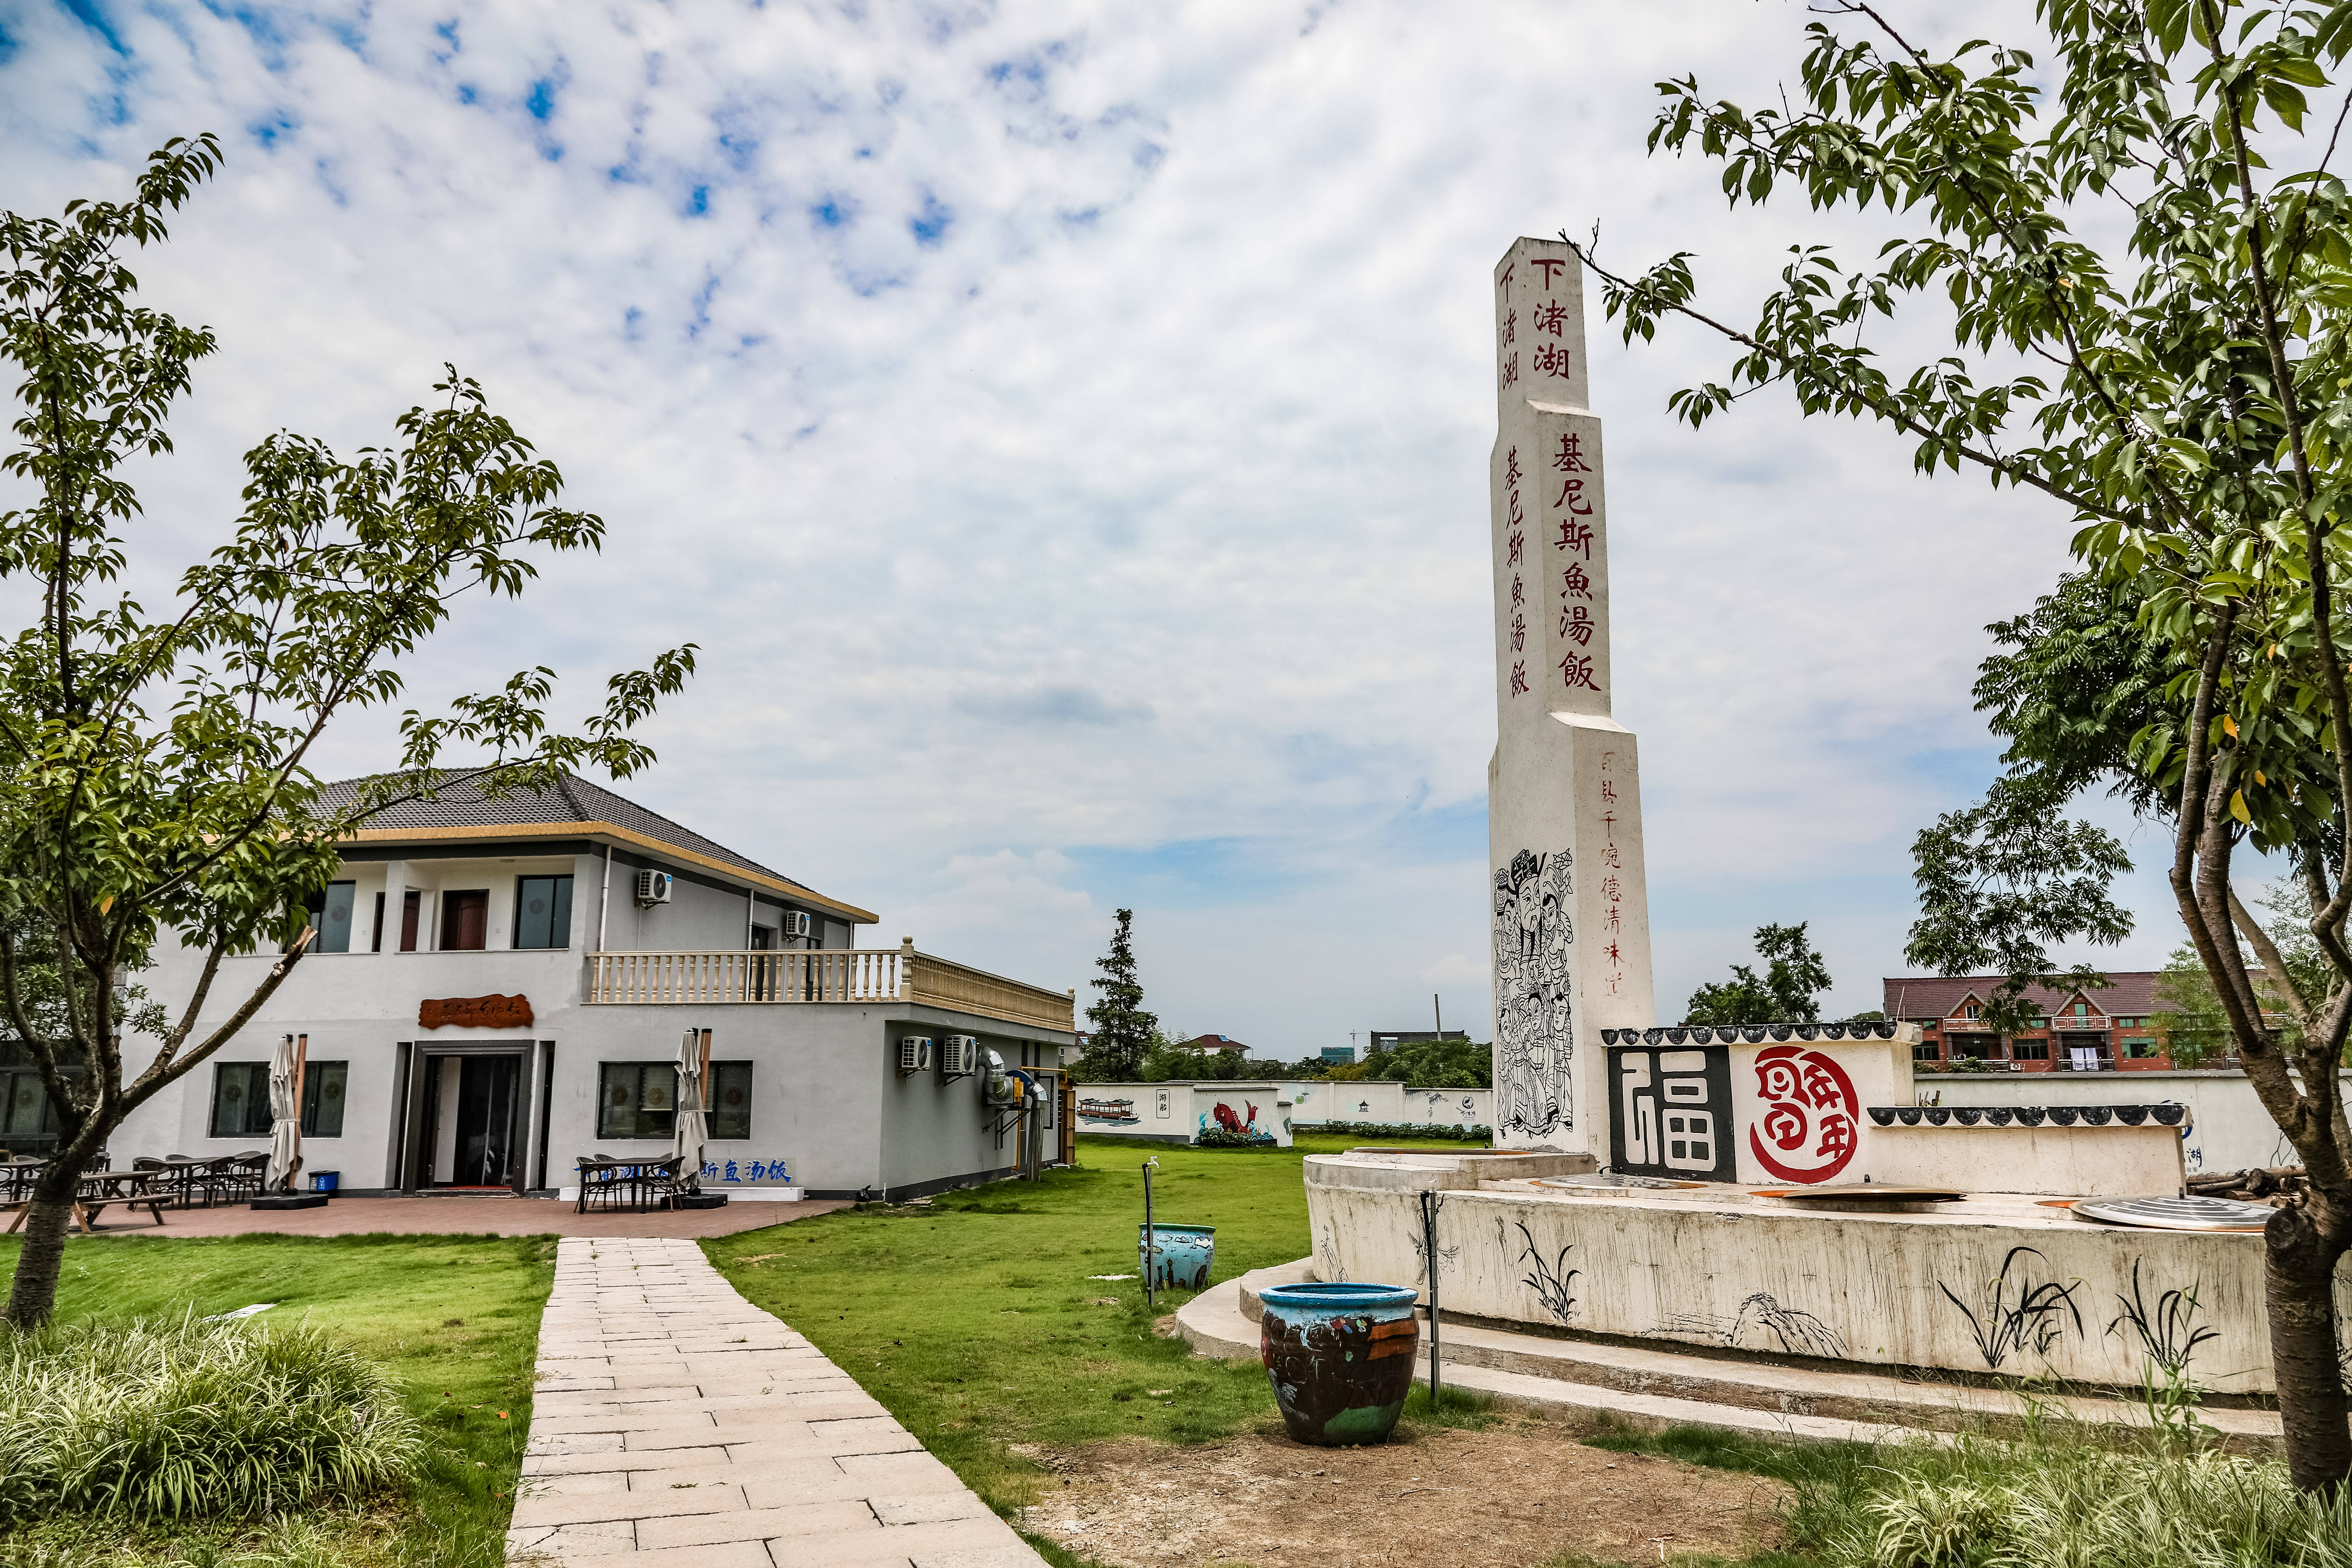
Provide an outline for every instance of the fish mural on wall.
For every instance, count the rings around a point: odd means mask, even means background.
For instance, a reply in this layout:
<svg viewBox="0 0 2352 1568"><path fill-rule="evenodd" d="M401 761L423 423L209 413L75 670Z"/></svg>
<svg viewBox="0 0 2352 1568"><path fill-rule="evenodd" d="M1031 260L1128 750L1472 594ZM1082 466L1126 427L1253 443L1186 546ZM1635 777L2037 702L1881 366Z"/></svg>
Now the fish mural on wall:
<svg viewBox="0 0 2352 1568"><path fill-rule="evenodd" d="M1199 1118L1198 1132L1208 1132L1212 1116L1222 1131L1244 1136L1253 1142L1276 1142L1276 1137L1256 1126L1257 1106L1244 1100L1245 1119L1223 1101L1216 1102L1210 1112L1202 1113Z"/></svg>

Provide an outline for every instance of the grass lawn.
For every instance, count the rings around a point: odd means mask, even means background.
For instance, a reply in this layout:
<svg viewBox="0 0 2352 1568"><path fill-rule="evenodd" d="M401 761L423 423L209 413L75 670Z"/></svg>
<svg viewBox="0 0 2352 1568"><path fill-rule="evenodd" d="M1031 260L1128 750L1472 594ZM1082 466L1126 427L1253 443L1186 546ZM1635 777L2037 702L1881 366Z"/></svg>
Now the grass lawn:
<svg viewBox="0 0 2352 1568"><path fill-rule="evenodd" d="M173 1562L206 1568L396 1564L411 1568L494 1568L502 1560L503 1535L528 1426L539 1319L551 1285L554 1242L546 1238L393 1236L330 1237L258 1237L166 1241L131 1235L69 1238L59 1295L59 1320L217 1314L257 1302L276 1302L262 1322L307 1318L385 1365L404 1384L432 1440L420 1482L411 1495L356 1511L309 1510L300 1518L268 1525L185 1527L139 1531L82 1521L54 1521L0 1541L0 1563L56 1568ZM11 1237L0 1248L0 1269L13 1270L18 1244Z"/></svg>
<svg viewBox="0 0 2352 1568"><path fill-rule="evenodd" d="M1192 1360L1183 1341L1155 1335L1139 1280L1095 1280L1088 1276L1137 1273L1142 1160L1156 1154L1155 1218L1217 1227L1213 1280L1305 1257L1311 1247L1302 1181L1303 1156L1360 1145L1361 1139L1307 1134L1290 1151L1141 1146L1114 1138L1080 1138L1080 1169L940 1196L927 1207L846 1210L786 1226L703 1242L707 1254L747 1298L794 1326L866 1387L992 1505L1008 1509L1030 1502L1042 1471L1012 1446L1058 1446L1129 1434L1196 1442L1278 1418L1264 1373L1256 1364ZM1191 1293L1161 1290L1160 1313L1171 1313Z"/></svg>

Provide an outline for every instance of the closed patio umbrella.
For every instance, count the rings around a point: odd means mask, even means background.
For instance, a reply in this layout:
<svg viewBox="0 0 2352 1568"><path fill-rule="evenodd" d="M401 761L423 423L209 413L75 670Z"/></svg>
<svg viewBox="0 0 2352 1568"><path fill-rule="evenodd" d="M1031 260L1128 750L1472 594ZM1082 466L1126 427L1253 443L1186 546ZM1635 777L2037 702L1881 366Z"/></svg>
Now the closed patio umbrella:
<svg viewBox="0 0 2352 1568"><path fill-rule="evenodd" d="M676 1150L687 1191L698 1194L704 1146L708 1137L704 1083L710 1031L686 1030L676 1066L678 1079L675 1121Z"/></svg>
<svg viewBox="0 0 2352 1568"><path fill-rule="evenodd" d="M307 1053L307 1036L285 1035L273 1055L269 1072L269 1090L274 1128L264 1190L273 1193L289 1193L300 1165L300 1107L303 1058Z"/></svg>

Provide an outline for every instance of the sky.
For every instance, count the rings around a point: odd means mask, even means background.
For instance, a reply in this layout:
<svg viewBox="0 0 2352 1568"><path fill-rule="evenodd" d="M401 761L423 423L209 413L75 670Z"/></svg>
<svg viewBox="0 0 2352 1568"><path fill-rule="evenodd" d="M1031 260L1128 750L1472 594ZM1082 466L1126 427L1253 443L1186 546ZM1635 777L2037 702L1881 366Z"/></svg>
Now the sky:
<svg viewBox="0 0 2352 1568"><path fill-rule="evenodd" d="M621 791L819 890L880 914L863 933L1082 995L1118 908L1132 908L1146 1003L1185 1033L1221 1032L1282 1059L1433 1019L1489 1037L1485 771L1495 736L1486 458L1494 436L1488 270L1517 235L1591 234L1615 267L1695 251L1706 300L1742 318L1799 241L1874 247L1878 228L1795 205L1727 211L1711 166L1644 153L1661 78L1759 102L1795 78L1809 15L1795 0L1078 4L268 4L0 0L0 206L38 214L77 196L121 198L143 155L170 136L217 132L226 163L136 268L148 302L220 335L174 420L175 454L144 467L133 556L156 585L234 528L244 450L284 427L351 449L383 441L451 363L480 382L611 531L600 554L551 559L523 599L473 602L404 673L418 707L549 664L575 715L611 674L691 639L700 673L644 731L661 762ZM2066 568L2067 518L2041 499L1912 472L1906 442L1878 427L1801 419L1769 393L1694 433L1665 400L1727 361L1691 330L1626 348L1599 311L1589 318L1593 409L1607 425L1616 717L1641 736L1656 990L1662 1016L1748 952L1755 925L1807 921L1835 979L1832 1015L1876 1006L1915 914L1908 844L1920 826L1982 793L1999 754L1968 694L1991 621L2019 614ZM2139 932L2097 962L2153 968L2179 941L2159 868L2166 841L2094 807L2133 847ZM1920 40L2023 34L2027 6L1895 5ZM321 770L337 776L383 765L393 721L367 714L335 734Z"/></svg>

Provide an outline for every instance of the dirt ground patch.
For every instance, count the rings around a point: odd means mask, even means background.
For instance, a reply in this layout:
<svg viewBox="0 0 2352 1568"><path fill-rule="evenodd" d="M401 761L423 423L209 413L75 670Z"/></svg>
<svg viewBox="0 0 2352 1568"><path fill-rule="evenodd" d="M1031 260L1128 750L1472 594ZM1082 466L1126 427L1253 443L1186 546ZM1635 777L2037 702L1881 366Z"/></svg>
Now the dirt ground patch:
<svg viewBox="0 0 2352 1568"><path fill-rule="evenodd" d="M1654 1563L1690 1552L1738 1556L1776 1544L1782 1534L1776 1506L1788 1489L1772 1479L1586 1447L1558 1425L1499 1418L1484 1431L1405 1427L1386 1446L1326 1449L1294 1444L1278 1426L1210 1444L1181 1447L1134 1437L1058 1450L1021 1448L1053 1471L1023 1525L1110 1568L1191 1568L1245 1563L1255 1568L1530 1568L1570 1552L1608 1563Z"/></svg>

